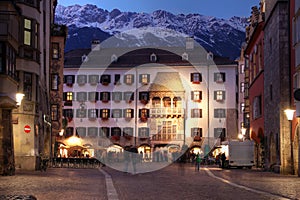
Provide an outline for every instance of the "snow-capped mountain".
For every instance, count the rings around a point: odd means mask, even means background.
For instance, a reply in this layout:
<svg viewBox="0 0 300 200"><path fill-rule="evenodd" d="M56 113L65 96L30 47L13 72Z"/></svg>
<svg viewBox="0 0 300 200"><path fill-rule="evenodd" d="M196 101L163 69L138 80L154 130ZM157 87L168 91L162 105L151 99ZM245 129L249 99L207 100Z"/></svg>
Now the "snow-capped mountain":
<svg viewBox="0 0 300 200"><path fill-rule="evenodd" d="M151 13L123 12L117 9L110 11L104 10L94 5L88 4L83 6L75 5L66 7L58 5L56 9L56 23L68 25L69 29L68 38L66 46L66 51L76 48L89 48L91 40L96 38L103 41L113 35L117 38L119 46L123 44L129 45L125 42L130 37L131 45L144 46L154 46L153 41L159 41L159 45L178 46L184 45L183 37L192 36L195 40L207 50L219 55L229 57L233 59L239 56L241 44L245 39L245 28L247 24L247 18L233 17L229 19L220 19L209 16L204 16L200 14L175 14L162 10L158 10Z"/></svg>

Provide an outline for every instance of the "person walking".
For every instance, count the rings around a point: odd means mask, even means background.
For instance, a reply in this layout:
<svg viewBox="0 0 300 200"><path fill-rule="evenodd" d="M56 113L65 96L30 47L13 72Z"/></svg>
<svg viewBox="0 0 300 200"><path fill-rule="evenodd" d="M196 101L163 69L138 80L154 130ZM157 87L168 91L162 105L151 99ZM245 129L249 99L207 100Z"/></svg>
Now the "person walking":
<svg viewBox="0 0 300 200"><path fill-rule="evenodd" d="M225 153L222 153L221 155L222 167L224 170L225 166L226 157Z"/></svg>
<svg viewBox="0 0 300 200"><path fill-rule="evenodd" d="M199 152L196 157L196 167L197 171L200 171L200 167L201 159Z"/></svg>

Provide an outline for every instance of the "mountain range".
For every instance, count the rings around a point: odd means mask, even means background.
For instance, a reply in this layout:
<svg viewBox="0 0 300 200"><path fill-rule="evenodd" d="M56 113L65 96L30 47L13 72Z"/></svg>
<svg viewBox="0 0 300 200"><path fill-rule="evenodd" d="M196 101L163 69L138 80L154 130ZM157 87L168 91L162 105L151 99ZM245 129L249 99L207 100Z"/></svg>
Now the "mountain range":
<svg viewBox="0 0 300 200"><path fill-rule="evenodd" d="M66 52L74 49L83 48L89 48L92 40L97 39L103 41L114 36L114 45L121 47L122 46L157 46L161 45L172 46L181 46L185 45L185 37L193 37L196 42L207 50L215 54L233 59L237 58L240 54L240 49L242 44L245 40L245 28L247 25L247 18L239 17L235 16L229 19L222 19L210 16L206 16L199 14L175 14L162 10L157 10L151 13L123 12L117 9L110 11L99 8L95 5L88 4L82 6L78 5L66 6L58 5L56 9L55 22L58 24L64 24L68 26L68 37L66 43Z"/></svg>

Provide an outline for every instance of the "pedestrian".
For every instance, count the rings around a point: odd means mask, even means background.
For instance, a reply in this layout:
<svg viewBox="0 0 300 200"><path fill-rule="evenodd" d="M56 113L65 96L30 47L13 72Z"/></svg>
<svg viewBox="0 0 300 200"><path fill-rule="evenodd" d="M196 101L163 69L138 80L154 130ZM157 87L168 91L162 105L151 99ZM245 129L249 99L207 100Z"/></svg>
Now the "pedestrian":
<svg viewBox="0 0 300 200"><path fill-rule="evenodd" d="M225 153L223 153L221 154L222 168L226 168L225 167L226 156Z"/></svg>
<svg viewBox="0 0 300 200"><path fill-rule="evenodd" d="M196 168L198 172L200 169L201 158L199 152L196 156Z"/></svg>

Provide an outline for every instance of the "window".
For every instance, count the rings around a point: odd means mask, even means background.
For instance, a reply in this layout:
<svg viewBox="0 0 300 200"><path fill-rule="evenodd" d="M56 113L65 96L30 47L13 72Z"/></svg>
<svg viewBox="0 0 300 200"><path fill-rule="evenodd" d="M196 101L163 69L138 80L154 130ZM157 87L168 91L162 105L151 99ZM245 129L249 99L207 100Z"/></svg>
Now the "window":
<svg viewBox="0 0 300 200"><path fill-rule="evenodd" d="M65 82L67 86L72 87L75 81L75 75L65 75L64 78L64 84Z"/></svg>
<svg viewBox="0 0 300 200"><path fill-rule="evenodd" d="M246 83L242 82L240 84L240 92L243 93L244 93L245 89L245 84Z"/></svg>
<svg viewBox="0 0 300 200"><path fill-rule="evenodd" d="M150 128L142 127L138 129L138 137L143 138L148 138L150 136L149 133L149 129Z"/></svg>
<svg viewBox="0 0 300 200"><path fill-rule="evenodd" d="M124 77L124 83L128 85L130 85L134 83L134 75L132 74L126 74Z"/></svg>
<svg viewBox="0 0 300 200"><path fill-rule="evenodd" d="M94 102L94 104L97 100L98 102L98 92L89 92L88 95L88 99L90 102Z"/></svg>
<svg viewBox="0 0 300 200"><path fill-rule="evenodd" d="M91 137L97 137L98 135L98 128L96 127L88 127L88 136Z"/></svg>
<svg viewBox="0 0 300 200"><path fill-rule="evenodd" d="M53 104L52 106L51 104L51 117L52 121L57 121L58 119L58 105L57 104Z"/></svg>
<svg viewBox="0 0 300 200"><path fill-rule="evenodd" d="M188 55L185 51L182 55L182 60L184 61L188 61L189 57L188 59Z"/></svg>
<svg viewBox="0 0 300 200"><path fill-rule="evenodd" d="M86 137L86 128L84 127L77 127L76 130L78 136L81 137Z"/></svg>
<svg viewBox="0 0 300 200"><path fill-rule="evenodd" d="M110 129L107 127L100 127L99 130L99 136L102 137L109 137L110 135Z"/></svg>
<svg viewBox="0 0 300 200"><path fill-rule="evenodd" d="M240 66L240 73L243 74L244 74L245 70L245 66L246 65L242 64Z"/></svg>
<svg viewBox="0 0 300 200"><path fill-rule="evenodd" d="M100 92L100 99L102 102L106 102L110 101L110 92Z"/></svg>
<svg viewBox="0 0 300 200"><path fill-rule="evenodd" d="M114 80L115 78L114 85L116 85L120 84L120 74L115 74Z"/></svg>
<svg viewBox="0 0 300 200"><path fill-rule="evenodd" d="M83 85L87 83L87 75L77 75L77 81L78 85Z"/></svg>
<svg viewBox="0 0 300 200"><path fill-rule="evenodd" d="M85 102L87 99L87 93L85 92L77 92L77 101L81 102Z"/></svg>
<svg viewBox="0 0 300 200"><path fill-rule="evenodd" d="M226 82L225 81L225 73L221 73L223 72L219 73L214 73L214 81L218 83Z"/></svg>
<svg viewBox="0 0 300 200"><path fill-rule="evenodd" d="M225 118L226 116L226 110L224 109L214 109L214 118Z"/></svg>
<svg viewBox="0 0 300 200"><path fill-rule="evenodd" d="M191 73L191 82L195 84L200 84L198 83L202 82L202 77L201 73Z"/></svg>
<svg viewBox="0 0 300 200"><path fill-rule="evenodd" d="M89 83L92 85L97 85L99 81L99 75L89 75Z"/></svg>
<svg viewBox="0 0 300 200"><path fill-rule="evenodd" d="M111 82L111 76L107 74L103 74L102 76L101 74L100 83L103 85L109 85Z"/></svg>
<svg viewBox="0 0 300 200"><path fill-rule="evenodd" d="M150 81L150 75L148 74L140 74L139 77L139 83L144 84L142 85L147 85Z"/></svg>
<svg viewBox="0 0 300 200"><path fill-rule="evenodd" d="M103 119L108 119L110 115L110 110L108 109L100 109L100 117Z"/></svg>
<svg viewBox="0 0 300 200"><path fill-rule="evenodd" d="M87 114L87 110L83 108L84 109L77 109L76 112L76 117L79 118L86 118Z"/></svg>
<svg viewBox="0 0 300 200"><path fill-rule="evenodd" d="M63 116L66 118L72 119L73 117L73 110L71 109L64 109L63 112Z"/></svg>
<svg viewBox="0 0 300 200"><path fill-rule="evenodd" d="M147 119L149 116L149 109L142 108L144 109L139 109L139 119L140 117L142 121Z"/></svg>
<svg viewBox="0 0 300 200"><path fill-rule="evenodd" d="M202 118L202 109L192 109L191 112L191 113L192 116L190 117L195 118Z"/></svg>
<svg viewBox="0 0 300 200"><path fill-rule="evenodd" d="M245 103L241 103L240 106L240 112L243 113L245 112Z"/></svg>
<svg viewBox="0 0 300 200"><path fill-rule="evenodd" d="M196 102L200 102L202 99L202 91L192 91L191 94L191 99Z"/></svg>
<svg viewBox="0 0 300 200"><path fill-rule="evenodd" d="M191 131L191 137L193 137L197 136L202 137L202 128L192 128Z"/></svg>
<svg viewBox="0 0 300 200"><path fill-rule="evenodd" d="M123 113L124 111L124 116L126 119L130 119L134 117L134 110L132 109L124 109Z"/></svg>
<svg viewBox="0 0 300 200"><path fill-rule="evenodd" d="M73 101L73 95L74 97L73 92L64 92L64 95L63 100L66 101Z"/></svg>
<svg viewBox="0 0 300 200"><path fill-rule="evenodd" d="M122 100L122 92L113 92L112 95L112 100L116 102L118 102Z"/></svg>
<svg viewBox="0 0 300 200"><path fill-rule="evenodd" d="M52 43L52 59L59 59L59 53L60 55L59 47L59 43Z"/></svg>
<svg viewBox="0 0 300 200"><path fill-rule="evenodd" d="M57 74L51 74L51 90L56 90L57 91L58 90L59 80L59 75Z"/></svg>
<svg viewBox="0 0 300 200"><path fill-rule="evenodd" d="M31 101L32 97L32 75L33 74L24 72L24 84L23 88L24 86L23 90L25 97L26 100Z"/></svg>
<svg viewBox="0 0 300 200"><path fill-rule="evenodd" d="M124 99L125 101L130 103L130 102L134 100L134 93L132 92L124 92Z"/></svg>
<svg viewBox="0 0 300 200"><path fill-rule="evenodd" d="M28 19L25 18L24 21L24 44L30 46L32 45L32 37L33 31L32 24L32 20Z"/></svg>
<svg viewBox="0 0 300 200"><path fill-rule="evenodd" d="M117 127L112 127L111 130L111 136L121 136L121 128Z"/></svg>
<svg viewBox="0 0 300 200"><path fill-rule="evenodd" d="M149 99L149 92L139 92L139 100L143 103L148 103Z"/></svg>
<svg viewBox="0 0 300 200"><path fill-rule="evenodd" d="M124 136L133 136L133 128L129 127L125 127L124 129L123 127L123 132Z"/></svg>
<svg viewBox="0 0 300 200"><path fill-rule="evenodd" d="M150 62L156 62L157 61L157 57L153 52L150 56Z"/></svg>
<svg viewBox="0 0 300 200"><path fill-rule="evenodd" d="M89 109L88 111L88 115L89 119L96 119L98 116L98 110L96 109Z"/></svg>
<svg viewBox="0 0 300 200"><path fill-rule="evenodd" d="M214 91L214 100L218 101L222 101L225 100L225 91L224 91L218 90L220 91Z"/></svg>
<svg viewBox="0 0 300 200"><path fill-rule="evenodd" d="M112 118L122 118L122 110L120 109L113 109L112 112Z"/></svg>
<svg viewBox="0 0 300 200"><path fill-rule="evenodd" d="M111 62L117 62L118 58L114 53L111 57Z"/></svg>
<svg viewBox="0 0 300 200"><path fill-rule="evenodd" d="M224 141L226 137L226 129L224 128L214 128L214 137L217 138L221 138L221 141Z"/></svg>

